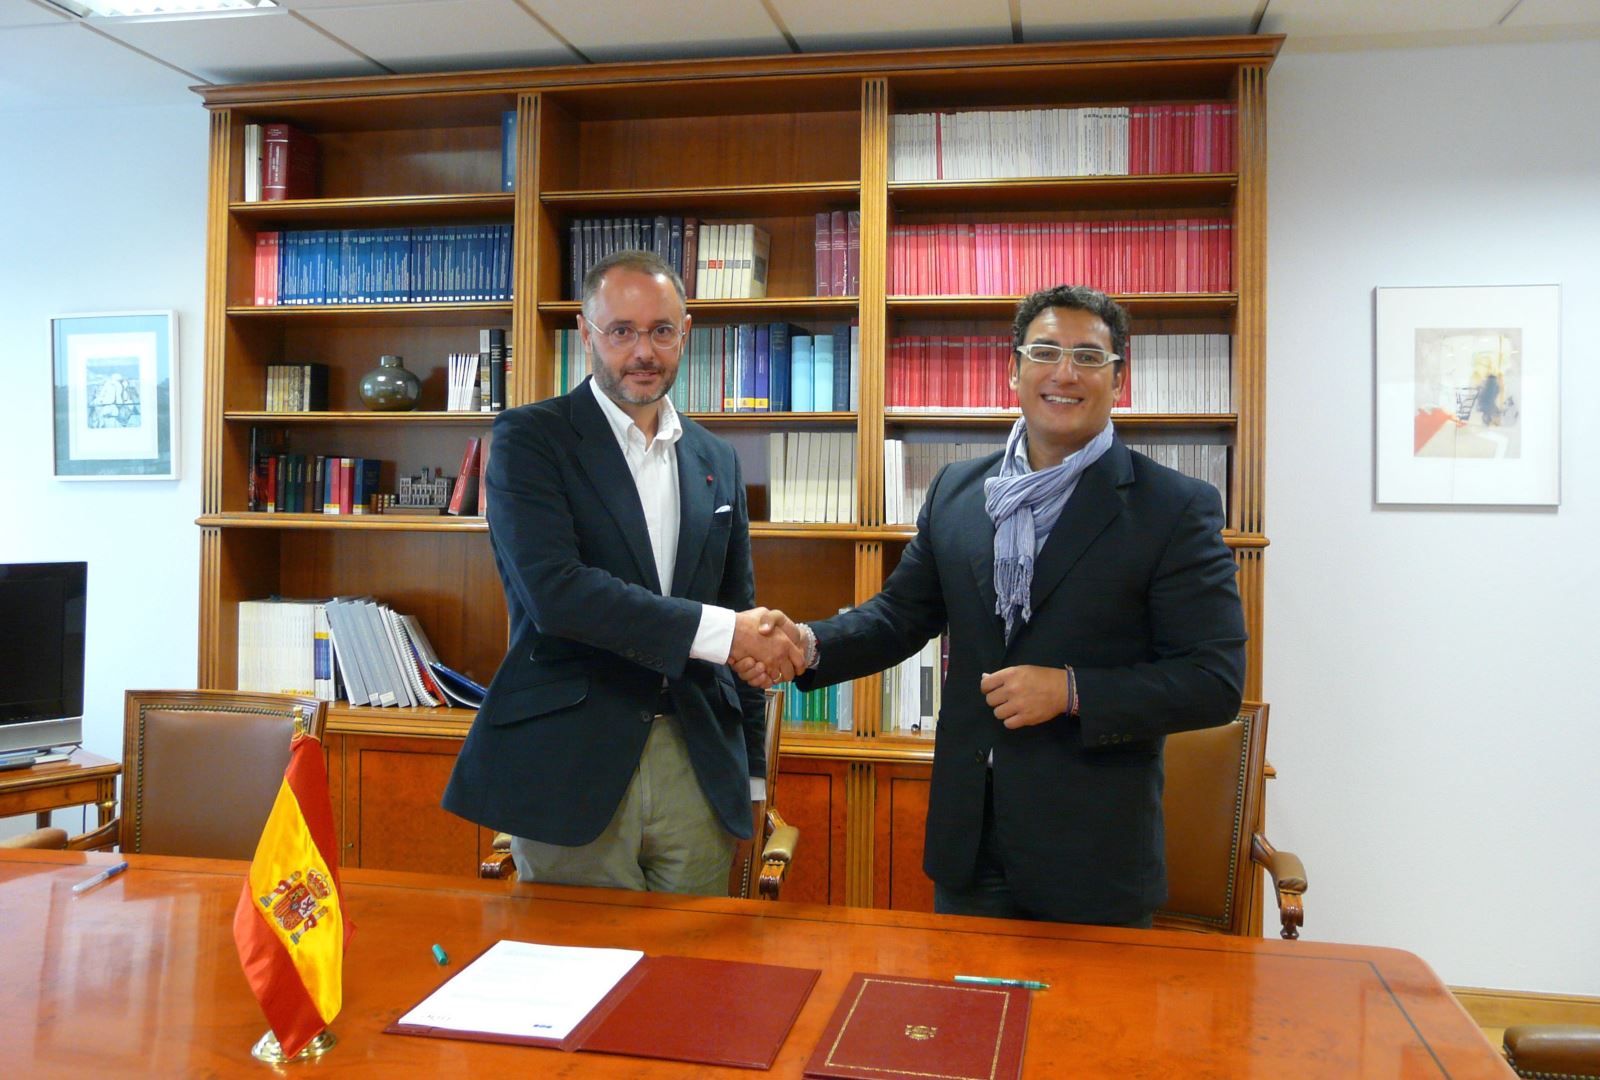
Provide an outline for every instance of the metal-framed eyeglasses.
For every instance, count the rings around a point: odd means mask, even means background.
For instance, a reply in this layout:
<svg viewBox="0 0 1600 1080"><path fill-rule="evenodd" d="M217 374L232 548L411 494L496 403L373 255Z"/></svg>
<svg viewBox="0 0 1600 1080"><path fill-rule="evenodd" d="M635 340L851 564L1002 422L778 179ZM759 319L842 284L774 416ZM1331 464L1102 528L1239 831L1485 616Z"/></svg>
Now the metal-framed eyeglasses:
<svg viewBox="0 0 1600 1080"><path fill-rule="evenodd" d="M612 348L620 351L633 348L642 336L657 350L667 351L680 346L685 333L680 327L667 323L659 324L643 330L630 325L618 325L606 330L584 316L583 320L589 328Z"/></svg>
<svg viewBox="0 0 1600 1080"><path fill-rule="evenodd" d="M1017 353L1029 362L1056 367L1064 357L1070 357L1072 366L1080 370L1097 370L1121 360L1121 356L1095 347L1079 346L1070 348L1046 343L1034 343L1015 349Z"/></svg>

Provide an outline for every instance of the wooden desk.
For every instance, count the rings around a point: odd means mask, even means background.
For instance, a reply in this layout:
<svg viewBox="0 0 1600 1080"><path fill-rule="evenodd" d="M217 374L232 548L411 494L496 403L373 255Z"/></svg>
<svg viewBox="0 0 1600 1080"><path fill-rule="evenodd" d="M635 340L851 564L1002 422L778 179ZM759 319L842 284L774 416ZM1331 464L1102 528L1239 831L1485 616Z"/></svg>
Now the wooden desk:
<svg viewBox="0 0 1600 1080"><path fill-rule="evenodd" d="M503 938L820 967L823 971L771 1074L797 1078L852 972L858 970L944 978L960 972L1043 979L1053 987L1035 995L1024 1064L1026 1077L1394 1078L1511 1076L1497 1054L1429 968L1414 955L1390 949L949 918L885 911L542 887L357 869L345 873L347 909L358 926L347 953L344 1010L333 1026L340 1043L319 1067L343 1076L752 1077L758 1073L638 1059L381 1034L381 1029L486 945ZM240 973L230 929L244 864L133 855L130 871L75 899L70 886L118 857L97 853L0 851L0 1017L0 1060L12 1076L267 1076L247 1050L266 1027ZM453 960L448 970L435 965L429 947L437 941Z"/></svg>
<svg viewBox="0 0 1600 1080"><path fill-rule="evenodd" d="M121 764L79 749L66 761L20 769L0 770L0 818L32 812L36 814L36 825L41 828L49 826L49 811L91 803L96 805L99 826L111 821L115 811L116 795L115 783Z"/></svg>

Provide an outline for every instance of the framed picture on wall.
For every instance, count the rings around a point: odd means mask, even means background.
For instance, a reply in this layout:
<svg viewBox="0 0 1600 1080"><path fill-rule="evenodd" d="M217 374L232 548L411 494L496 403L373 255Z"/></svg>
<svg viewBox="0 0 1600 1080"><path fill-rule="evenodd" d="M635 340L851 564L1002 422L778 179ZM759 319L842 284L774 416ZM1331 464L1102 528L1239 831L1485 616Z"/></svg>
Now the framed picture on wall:
<svg viewBox="0 0 1600 1080"><path fill-rule="evenodd" d="M54 382L54 476L64 480L173 480L179 477L177 319L174 311L144 311L60 316L50 320Z"/></svg>
<svg viewBox="0 0 1600 1080"><path fill-rule="evenodd" d="M1559 285L1457 287L1380 287L1375 290L1375 489L1378 504L1540 506L1560 504Z"/></svg>

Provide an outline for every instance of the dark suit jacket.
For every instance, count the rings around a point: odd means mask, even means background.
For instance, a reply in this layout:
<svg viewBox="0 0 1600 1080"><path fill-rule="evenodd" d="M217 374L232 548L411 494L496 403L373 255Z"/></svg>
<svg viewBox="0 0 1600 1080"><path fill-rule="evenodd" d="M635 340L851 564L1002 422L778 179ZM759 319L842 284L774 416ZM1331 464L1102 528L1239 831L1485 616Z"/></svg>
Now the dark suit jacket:
<svg viewBox="0 0 1600 1080"><path fill-rule="evenodd" d="M999 472L1000 454L948 466L931 485L914 537L880 594L852 611L813 625L820 649L820 664L799 681L808 688L880 671L908 656L949 625L949 672L937 729L923 867L936 882L959 889L971 884L980 835L988 756L993 753L994 808L1007 881L1019 903L1049 919L1120 923L1143 917L1165 901L1162 748L1165 734L1228 722L1240 706L1246 636L1232 557L1218 534L1224 520L1216 490L1132 452L1118 440L1083 476L1035 562L1031 617L1006 645L993 583L993 526L984 509L983 480ZM982 674L1026 664L1076 669L1080 714L1017 730L1005 729L979 691Z"/></svg>
<svg viewBox="0 0 1600 1080"><path fill-rule="evenodd" d="M442 803L447 810L485 826L543 842L577 846L597 838L618 806L642 754L665 675L697 777L723 826L745 839L752 831L749 775L765 776L762 694L737 681L727 667L689 658L704 603L742 611L754 605L747 509L739 465L731 447L686 418L677 448L681 519L672 595L662 597L641 504L624 456L587 381L568 395L505 411L495 421L487 474L490 539L507 598L511 644L458 757Z"/></svg>

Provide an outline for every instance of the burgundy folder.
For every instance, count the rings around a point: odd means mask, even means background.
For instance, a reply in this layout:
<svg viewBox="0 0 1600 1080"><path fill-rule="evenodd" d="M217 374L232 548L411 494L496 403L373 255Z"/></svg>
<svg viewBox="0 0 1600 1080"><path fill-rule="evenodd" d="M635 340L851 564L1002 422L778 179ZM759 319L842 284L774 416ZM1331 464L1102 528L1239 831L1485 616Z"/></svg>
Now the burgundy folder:
<svg viewBox="0 0 1600 1080"><path fill-rule="evenodd" d="M813 969L676 956L645 956L564 1040L393 1023L384 1030L390 1033L552 1047L756 1069L770 1068L821 971Z"/></svg>
<svg viewBox="0 0 1600 1080"><path fill-rule="evenodd" d="M1020 1074L1030 1004L1029 991L1018 987L983 986L858 973L853 976L805 1069L804 1076L832 1080L884 1080L937 1077L943 1080L1015 1080Z"/></svg>

